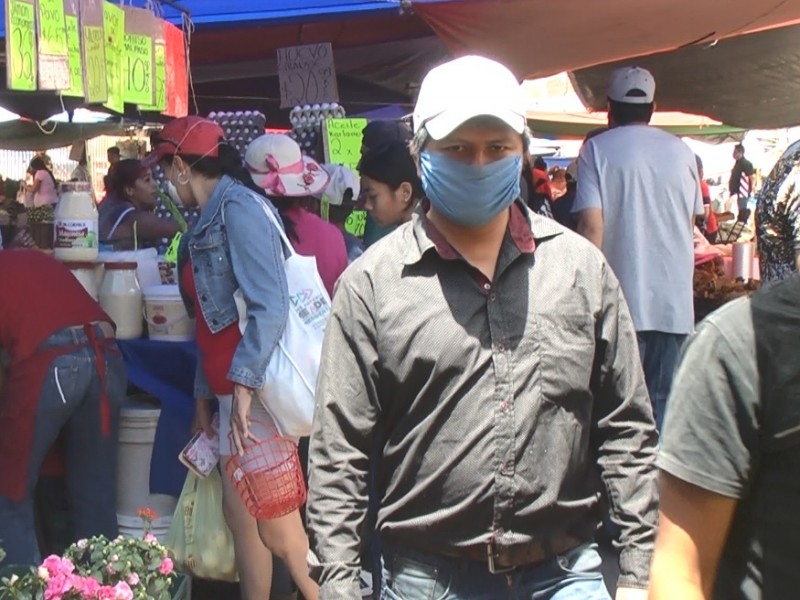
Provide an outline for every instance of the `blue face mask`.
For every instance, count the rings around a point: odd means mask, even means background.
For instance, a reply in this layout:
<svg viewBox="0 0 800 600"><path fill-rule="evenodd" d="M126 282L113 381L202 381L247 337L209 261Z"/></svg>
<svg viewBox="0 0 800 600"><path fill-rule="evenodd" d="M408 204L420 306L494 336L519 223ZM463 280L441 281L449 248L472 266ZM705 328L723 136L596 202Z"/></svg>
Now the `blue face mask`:
<svg viewBox="0 0 800 600"><path fill-rule="evenodd" d="M479 227L488 223L511 205L520 194L520 181L522 165L521 155L511 156L489 164L477 166L468 164L449 157L441 153L421 152L420 161L422 183L427 197L436 211L453 223L467 227Z"/></svg>

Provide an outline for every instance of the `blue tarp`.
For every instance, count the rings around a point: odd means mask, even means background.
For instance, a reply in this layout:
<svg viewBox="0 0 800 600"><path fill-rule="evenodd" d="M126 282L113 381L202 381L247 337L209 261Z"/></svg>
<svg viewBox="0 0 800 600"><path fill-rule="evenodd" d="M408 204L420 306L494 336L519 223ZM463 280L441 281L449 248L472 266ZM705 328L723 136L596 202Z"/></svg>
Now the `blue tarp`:
<svg viewBox="0 0 800 600"><path fill-rule="evenodd" d="M223 27L230 25L268 23L280 23L327 18L336 18L384 12L399 11L399 0L177 0L175 3L189 10L194 23L198 28ZM177 24L181 21L180 11L164 2L161 7L163 17ZM0 37L5 37L5 11L0 13ZM148 2L144 0L133 0L130 4L144 8Z"/></svg>

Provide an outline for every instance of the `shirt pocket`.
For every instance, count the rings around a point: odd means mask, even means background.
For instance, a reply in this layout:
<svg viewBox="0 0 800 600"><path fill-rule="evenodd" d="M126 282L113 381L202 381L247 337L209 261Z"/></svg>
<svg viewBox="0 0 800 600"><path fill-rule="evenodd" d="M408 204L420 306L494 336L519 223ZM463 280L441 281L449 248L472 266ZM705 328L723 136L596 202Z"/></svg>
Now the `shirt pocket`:
<svg viewBox="0 0 800 600"><path fill-rule="evenodd" d="M199 262L199 267L212 278L232 277L232 266L228 255L226 235L222 227L211 226L202 236L192 242L193 255L192 259Z"/></svg>
<svg viewBox="0 0 800 600"><path fill-rule="evenodd" d="M594 321L592 315L575 312L540 314L536 317L539 322L541 335L542 394L544 400L565 410L572 414L582 423L587 423L591 415L591 382L595 357L595 342Z"/></svg>

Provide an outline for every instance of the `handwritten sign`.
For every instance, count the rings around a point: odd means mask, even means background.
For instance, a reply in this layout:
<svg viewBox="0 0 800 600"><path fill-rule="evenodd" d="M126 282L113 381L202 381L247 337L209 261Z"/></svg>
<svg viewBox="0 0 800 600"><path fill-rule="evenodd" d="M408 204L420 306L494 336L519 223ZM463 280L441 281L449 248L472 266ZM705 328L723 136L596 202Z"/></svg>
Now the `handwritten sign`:
<svg viewBox="0 0 800 600"><path fill-rule="evenodd" d="M7 87L12 90L31 91L36 91L37 67L35 36L35 12L33 3L21 0L6 0L6 27Z"/></svg>
<svg viewBox="0 0 800 600"><path fill-rule="evenodd" d="M104 105L111 110L120 113L124 113L124 100L125 78L123 59L125 28L124 24L125 18L125 12L118 6L105 2L103 6L106 68L108 98Z"/></svg>
<svg viewBox="0 0 800 600"><path fill-rule="evenodd" d="M188 115L188 76L186 56L186 43L183 31L170 23L164 22L164 33L166 44L166 100L167 106L164 114L175 117L182 117Z"/></svg>
<svg viewBox="0 0 800 600"><path fill-rule="evenodd" d="M354 210L347 218L344 225L345 230L352 235L361 239L364 236L367 218L367 212L363 210Z"/></svg>
<svg viewBox="0 0 800 600"><path fill-rule="evenodd" d="M65 28L65 16L63 0L38 0L39 53L48 55L67 56L68 52L67 36Z"/></svg>
<svg viewBox="0 0 800 600"><path fill-rule="evenodd" d="M330 43L308 45L280 48L277 53L278 70L282 109L301 105L339 101L338 92L332 47Z"/></svg>
<svg viewBox="0 0 800 600"><path fill-rule="evenodd" d="M64 96L79 97L84 97L84 87L80 35L78 19L77 15L65 15L69 56L70 78L70 88L63 92Z"/></svg>
<svg viewBox="0 0 800 600"><path fill-rule="evenodd" d="M351 119L327 119L324 124L324 146L327 163L344 165L356 171L361 155L361 150L363 130L367 124L367 119L361 118Z"/></svg>
<svg viewBox="0 0 800 600"><path fill-rule="evenodd" d="M126 33L124 41L125 89L124 98L126 102L133 104L152 105L154 99L153 74L154 54L153 41L150 36Z"/></svg>
<svg viewBox="0 0 800 600"><path fill-rule="evenodd" d="M107 63L105 55L105 40L103 27L91 26L83 26L83 41L84 71L87 102L96 103L106 102L108 95Z"/></svg>

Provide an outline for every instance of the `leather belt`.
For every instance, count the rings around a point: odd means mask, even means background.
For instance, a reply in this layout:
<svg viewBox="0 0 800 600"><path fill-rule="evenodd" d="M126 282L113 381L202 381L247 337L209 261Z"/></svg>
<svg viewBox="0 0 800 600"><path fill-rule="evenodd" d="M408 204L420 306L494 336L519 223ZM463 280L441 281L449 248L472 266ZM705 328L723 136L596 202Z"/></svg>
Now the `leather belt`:
<svg viewBox="0 0 800 600"><path fill-rule="evenodd" d="M454 547L443 549L437 549L431 553L453 558L462 559L486 564L489 571L494 574L510 572L518 568L535 565L544 562L564 553L574 549L587 542L573 537L564 535L549 539L545 542L536 541L512 546L498 546L492 539L485 543L462 547Z"/></svg>

